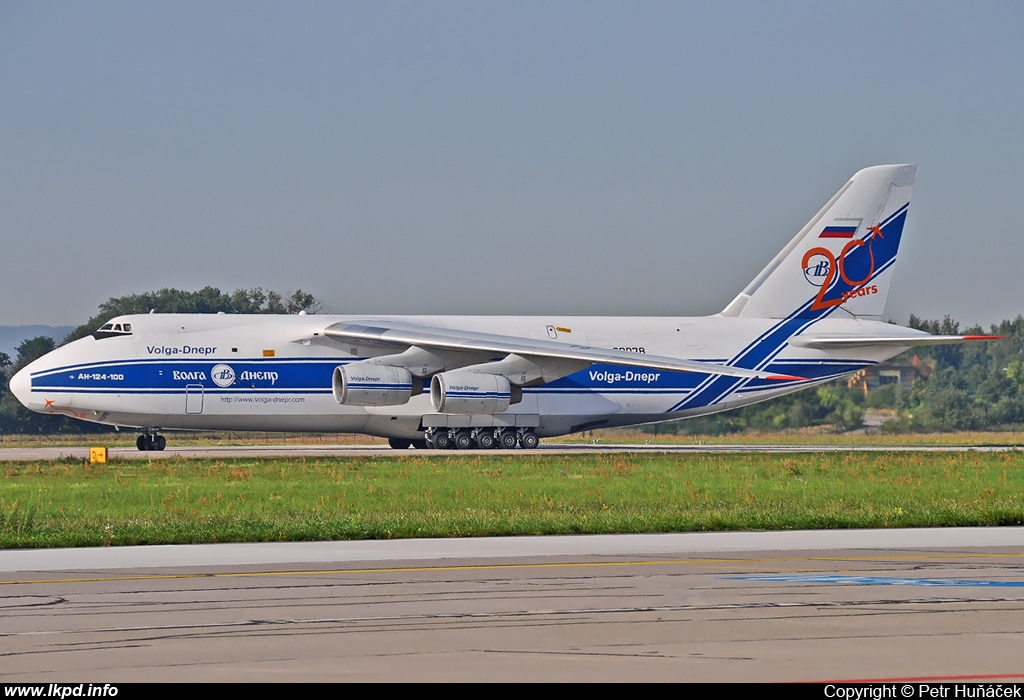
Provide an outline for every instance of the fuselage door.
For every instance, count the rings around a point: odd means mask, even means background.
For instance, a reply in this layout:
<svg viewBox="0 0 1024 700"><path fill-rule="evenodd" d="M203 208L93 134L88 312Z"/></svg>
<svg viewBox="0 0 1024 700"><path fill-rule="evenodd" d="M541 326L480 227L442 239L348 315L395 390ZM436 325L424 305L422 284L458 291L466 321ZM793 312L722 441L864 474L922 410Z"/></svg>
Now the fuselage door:
<svg viewBox="0 0 1024 700"><path fill-rule="evenodd" d="M203 385L199 384L186 384L185 401L185 414L201 414L203 411Z"/></svg>

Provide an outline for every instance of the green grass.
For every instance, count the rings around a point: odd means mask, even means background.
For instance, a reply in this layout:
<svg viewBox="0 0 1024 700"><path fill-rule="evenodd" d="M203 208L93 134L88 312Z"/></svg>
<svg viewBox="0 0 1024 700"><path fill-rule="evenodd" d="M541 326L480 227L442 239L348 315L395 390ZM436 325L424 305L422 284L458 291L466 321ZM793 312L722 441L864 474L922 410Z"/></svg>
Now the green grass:
<svg viewBox="0 0 1024 700"><path fill-rule="evenodd" d="M0 463L6 477L0 490L0 548L29 547L591 533L1005 525L1024 525L1024 453L846 453L819 454L573 455L518 454L506 456L462 455L284 459L132 459L92 465L77 459Z"/></svg>

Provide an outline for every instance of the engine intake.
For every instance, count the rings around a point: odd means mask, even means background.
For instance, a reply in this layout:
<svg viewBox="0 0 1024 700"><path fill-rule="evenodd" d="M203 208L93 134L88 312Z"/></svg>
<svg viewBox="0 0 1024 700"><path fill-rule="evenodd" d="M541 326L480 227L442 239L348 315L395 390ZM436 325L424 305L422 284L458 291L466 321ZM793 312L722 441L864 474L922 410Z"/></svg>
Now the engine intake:
<svg viewBox="0 0 1024 700"><path fill-rule="evenodd" d="M339 404L349 406L381 406L406 404L413 394L413 378L410 372L403 368L386 365L378 365L363 361L336 367L333 374L332 385L334 397Z"/></svg>
<svg viewBox="0 0 1024 700"><path fill-rule="evenodd" d="M508 379L502 376L464 371L451 371L432 376L430 392L433 409L440 413L473 414L485 414L500 413L506 411L513 400L521 398L521 392L517 387L513 388Z"/></svg>

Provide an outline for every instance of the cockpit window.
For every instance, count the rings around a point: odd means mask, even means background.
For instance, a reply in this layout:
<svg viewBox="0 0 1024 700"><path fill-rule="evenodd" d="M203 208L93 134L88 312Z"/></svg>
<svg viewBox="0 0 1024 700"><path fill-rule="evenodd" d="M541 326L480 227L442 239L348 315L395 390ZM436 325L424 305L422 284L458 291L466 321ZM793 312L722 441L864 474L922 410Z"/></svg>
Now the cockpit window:
<svg viewBox="0 0 1024 700"><path fill-rule="evenodd" d="M98 340L113 337L117 337L131 335L132 328L130 323L106 323L99 329L92 334L94 338Z"/></svg>

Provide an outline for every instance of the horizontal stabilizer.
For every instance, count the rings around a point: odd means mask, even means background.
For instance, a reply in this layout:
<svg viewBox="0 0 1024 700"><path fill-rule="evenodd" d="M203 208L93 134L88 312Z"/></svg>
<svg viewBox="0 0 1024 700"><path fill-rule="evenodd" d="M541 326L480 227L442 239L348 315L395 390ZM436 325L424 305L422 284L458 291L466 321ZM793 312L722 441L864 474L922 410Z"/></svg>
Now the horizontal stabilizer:
<svg viewBox="0 0 1024 700"><path fill-rule="evenodd" d="M827 337L823 336L807 337L799 337L791 339L790 344L795 346L822 349L866 347L911 347L979 341L1000 340L1005 336L967 335L963 336L951 335L933 335L923 334L919 335L897 337L893 336L870 337L858 336L839 336Z"/></svg>

